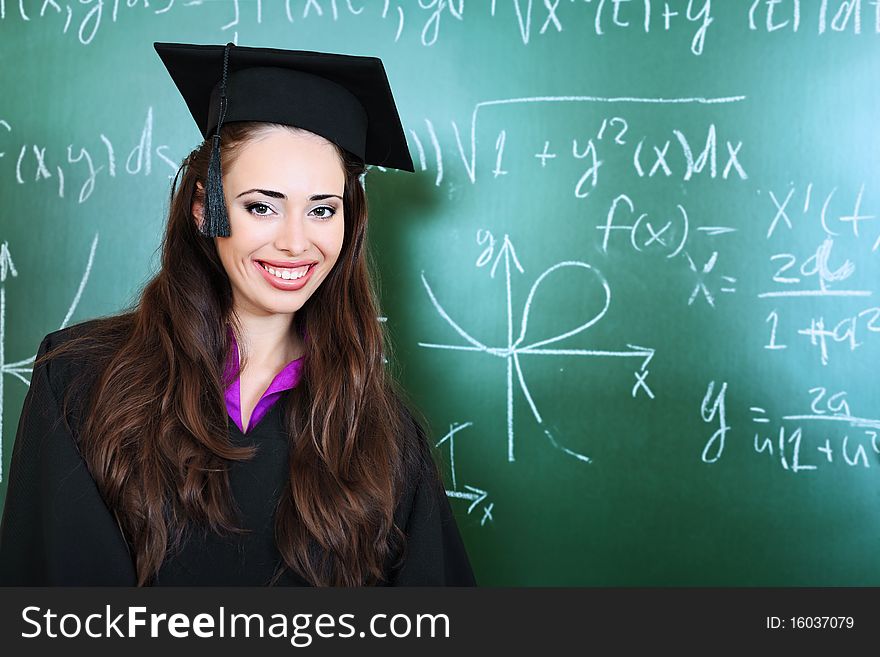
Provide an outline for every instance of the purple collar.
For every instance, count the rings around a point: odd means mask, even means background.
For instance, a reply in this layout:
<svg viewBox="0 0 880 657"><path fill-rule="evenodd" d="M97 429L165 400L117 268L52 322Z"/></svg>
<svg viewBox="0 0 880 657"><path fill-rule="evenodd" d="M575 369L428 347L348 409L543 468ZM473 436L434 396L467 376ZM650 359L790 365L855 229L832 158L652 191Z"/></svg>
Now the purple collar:
<svg viewBox="0 0 880 657"><path fill-rule="evenodd" d="M256 426L280 397L283 391L294 388L301 379L304 360L304 356L288 362L276 375L255 406L248 423L248 431ZM241 410L241 402L240 381L237 376L229 385L225 392L225 401L228 414L242 433L247 433L243 425ZM239 359L238 346L231 328L227 327L228 332L231 342L231 348L228 355L223 375L225 381L231 380L239 366ZM308 342L308 337L304 333L304 339Z"/></svg>

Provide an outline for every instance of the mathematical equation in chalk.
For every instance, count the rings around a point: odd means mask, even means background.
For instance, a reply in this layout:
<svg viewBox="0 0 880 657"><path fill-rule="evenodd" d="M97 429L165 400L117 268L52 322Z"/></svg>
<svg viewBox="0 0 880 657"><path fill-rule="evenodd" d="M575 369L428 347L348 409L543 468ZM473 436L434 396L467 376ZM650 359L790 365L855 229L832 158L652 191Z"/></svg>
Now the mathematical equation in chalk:
<svg viewBox="0 0 880 657"><path fill-rule="evenodd" d="M479 101L471 112L469 131L454 120L449 121L454 149L444 148L435 123L425 118L425 133L412 127L408 131L415 151L417 171L435 170L435 186L441 185L450 163L461 166L472 185L485 175L491 175L490 180L519 172L534 176L535 170L574 169L577 173L565 179L575 199L586 199L601 181L603 168L616 158L621 160L635 179L667 179L686 182L707 178L725 181L742 181L750 179L744 156L744 143L736 128L719 128L710 118L711 106L741 103L748 98L743 95L710 97L606 96L567 95L504 98ZM602 108L608 105L627 107L652 107L657 113L672 106L690 105L705 109L707 123L705 128L688 128L676 125L672 117L664 135L657 136L636 124L622 112L608 113ZM522 120L521 111L540 109L542 125L558 125L556 110L575 107L579 113L563 122L570 134L562 137L524 135L503 125L510 117ZM503 126L490 132L492 154L481 152L478 165L477 137L485 137L487 116Z"/></svg>
<svg viewBox="0 0 880 657"><path fill-rule="evenodd" d="M585 139L574 137L566 140L561 147L551 145L551 140L545 140L532 156L541 168L552 168L557 158L569 155L571 162L584 161L584 166L572 188L575 198L586 198L599 182L601 168L606 162L601 153L620 154L630 166L632 175L638 178L671 178L687 182L702 174L707 177L725 180L733 177L744 181L749 177L741 161L742 140L719 139L715 124L710 124L703 134L692 130L670 129L671 138L652 139L640 135L636 141L628 136L629 123L624 117L614 116L602 120L594 135ZM495 178L508 174L510 163L505 160L505 150L508 138L506 129L501 129L495 143L495 165L492 173ZM653 102L666 105L679 99L645 98L601 99L608 102Z"/></svg>
<svg viewBox="0 0 880 657"><path fill-rule="evenodd" d="M757 405L750 406L751 422L755 426L748 442L755 454L775 459L783 470L795 473L815 470L833 465L864 468L880 467L880 418L864 417L852 410L845 391L831 391L824 387L813 387L808 390L808 411L786 413L775 419L769 417L765 408ZM704 463L716 463L721 459L730 440L732 428L727 419L727 400L728 384L724 382L716 388L716 381L710 381L700 407L702 421L717 428L706 441L701 454Z"/></svg>
<svg viewBox="0 0 880 657"><path fill-rule="evenodd" d="M100 32L125 23L124 13L136 13L139 21L154 20L157 28L172 21L197 22L231 34L236 43L239 29L268 25L280 29L314 29L319 24L376 19L382 27L377 34L396 43L402 40L430 48L455 27L456 37L473 25L511 35L508 44L527 46L537 39L559 38L563 35L603 37L624 33L634 36L660 34L685 46L684 51L698 57L704 53L711 26L721 19L718 8L726 9L724 19L741 29L773 35L808 32L818 36L834 33L855 36L880 33L880 6L875 0L763 0L723 4L707 0L513 0L467 3L463 0L435 0L366 2L362 0L286 0L282 3L259 0L229 0L225 2L206 2L202 0L165 0L151 4L149 0L45 0L38 11L21 1L14 3L0 0L0 20L19 20L25 25L48 23L64 35L76 35L77 43L89 46Z"/></svg>
<svg viewBox="0 0 880 657"><path fill-rule="evenodd" d="M124 153L125 159L124 167L117 167L117 146L103 132L98 136L101 143L90 147L68 144L65 149L50 148L47 144L22 143L15 148L15 153L7 152L0 138L0 159L12 154L16 162L12 171L16 183L20 185L30 184L51 185L59 198L65 198L69 188L79 185L74 195L80 205L88 200L96 190L96 185L101 176L112 178L123 172L129 175L150 176L155 162L168 172L168 178L173 178L179 167L168 155L169 146L165 144L153 146L153 108L149 107L140 133L135 140L126 142ZM8 121L0 119L0 136L13 134L13 128Z"/></svg>
<svg viewBox="0 0 880 657"><path fill-rule="evenodd" d="M855 351L880 332L880 306L867 297L874 297L873 280L871 266L880 248L880 224L876 223L877 215L865 207L865 183L848 199L834 187L817 194L813 183L799 186L792 184L785 194L770 191L766 194L774 209L765 234L769 243L776 245L787 240L797 242L790 250L773 252L768 256L770 281L764 290L757 294L758 298L773 300L774 306L766 317L768 339L763 348L773 351L786 350L795 339L808 344L822 366L827 366L836 354ZM842 297L867 300L860 306L845 311L836 306L816 313L816 303ZM821 230L820 242L813 246L803 247L802 234L813 234ZM813 299L809 316L804 319L798 305Z"/></svg>

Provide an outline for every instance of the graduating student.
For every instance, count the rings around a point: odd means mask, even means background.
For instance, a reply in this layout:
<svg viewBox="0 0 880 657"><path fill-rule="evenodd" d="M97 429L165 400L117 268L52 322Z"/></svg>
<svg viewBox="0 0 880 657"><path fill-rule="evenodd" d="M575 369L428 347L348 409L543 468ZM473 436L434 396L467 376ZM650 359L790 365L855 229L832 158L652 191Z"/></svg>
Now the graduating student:
<svg viewBox="0 0 880 657"><path fill-rule="evenodd" d="M361 178L367 164L414 171L382 61L375 58L262 48L156 43L155 47L206 139L184 161L173 184L160 270L129 311L50 333L41 343L18 427L0 536L0 585L475 585L474 577L423 427L382 358L389 351L368 266L366 200Z"/></svg>

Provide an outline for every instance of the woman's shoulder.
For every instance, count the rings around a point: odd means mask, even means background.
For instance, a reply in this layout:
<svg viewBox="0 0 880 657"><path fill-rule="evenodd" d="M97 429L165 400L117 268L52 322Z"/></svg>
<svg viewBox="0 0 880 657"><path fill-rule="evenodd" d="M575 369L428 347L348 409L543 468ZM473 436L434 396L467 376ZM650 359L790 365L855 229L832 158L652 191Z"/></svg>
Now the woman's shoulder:
<svg viewBox="0 0 880 657"><path fill-rule="evenodd" d="M108 318L95 318L53 331L45 335L41 341L36 355L31 385L44 373L50 392L58 402L62 401L63 395L74 387L81 388L78 384L90 380L100 372L100 361L112 352L114 341L113 336L119 333L119 327L123 319L119 316Z"/></svg>
<svg viewBox="0 0 880 657"><path fill-rule="evenodd" d="M96 318L83 321L48 333L44 337L41 341L40 349L45 353L74 340L91 334L106 321L104 318Z"/></svg>

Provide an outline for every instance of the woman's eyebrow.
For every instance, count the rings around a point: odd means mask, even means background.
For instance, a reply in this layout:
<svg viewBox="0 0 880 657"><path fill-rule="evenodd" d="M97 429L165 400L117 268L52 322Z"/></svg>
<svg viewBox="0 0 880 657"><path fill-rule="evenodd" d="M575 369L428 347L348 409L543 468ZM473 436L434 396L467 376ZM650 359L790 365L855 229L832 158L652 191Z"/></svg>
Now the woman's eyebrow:
<svg viewBox="0 0 880 657"><path fill-rule="evenodd" d="M287 198L285 194L276 191L254 188L240 193L235 197L237 198L253 192L256 192L274 198L282 199L286 200ZM325 200L329 198L336 198L343 200L342 196L335 194L331 194L316 194L309 197L309 201L316 201Z"/></svg>
<svg viewBox="0 0 880 657"><path fill-rule="evenodd" d="M262 194L273 198L286 199L287 197L282 193L276 191L254 188L255 189L250 189L240 193L235 197L237 198L253 192L257 192Z"/></svg>

